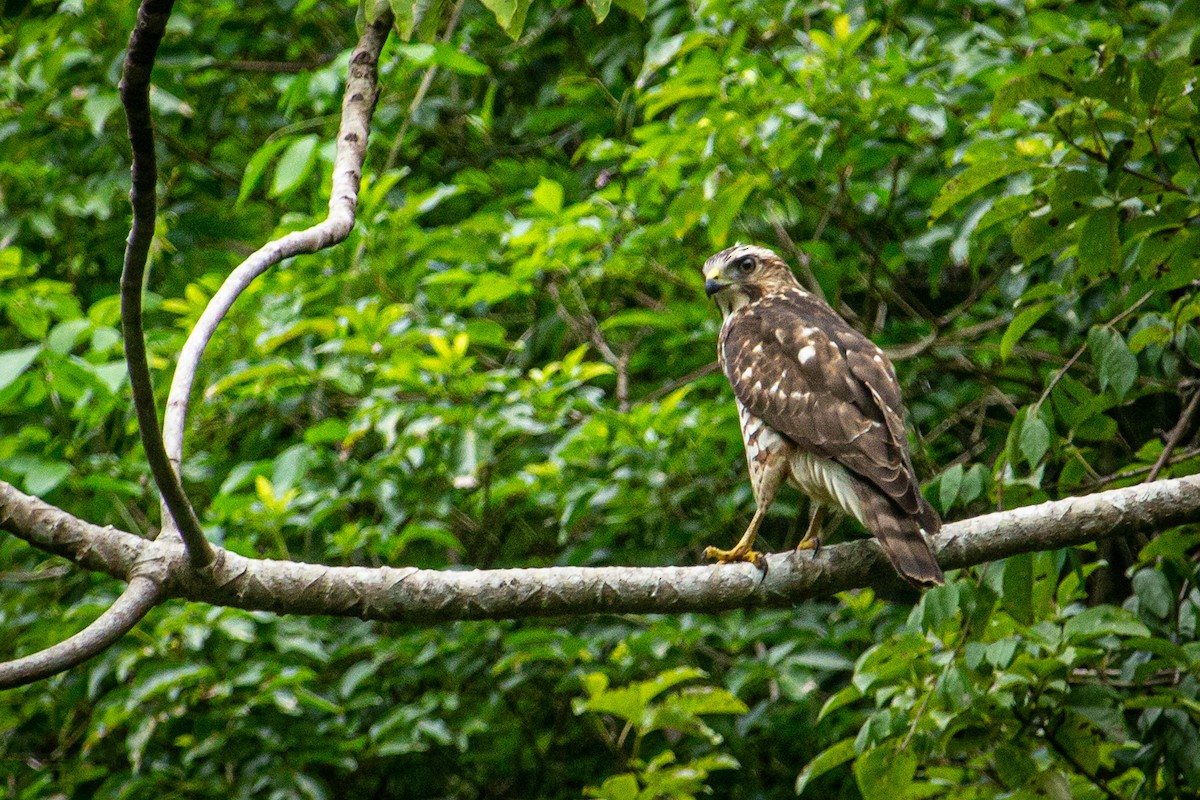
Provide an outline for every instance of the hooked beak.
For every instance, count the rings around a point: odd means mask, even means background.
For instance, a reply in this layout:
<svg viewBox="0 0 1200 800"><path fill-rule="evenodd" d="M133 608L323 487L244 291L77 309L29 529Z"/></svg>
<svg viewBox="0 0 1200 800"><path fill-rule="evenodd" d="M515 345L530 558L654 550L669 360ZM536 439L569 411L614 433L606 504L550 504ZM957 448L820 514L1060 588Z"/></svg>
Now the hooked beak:
<svg viewBox="0 0 1200 800"><path fill-rule="evenodd" d="M727 288L728 284L722 283L714 279L710 278L705 281L705 292L708 297L711 298L717 293L726 288Z"/></svg>

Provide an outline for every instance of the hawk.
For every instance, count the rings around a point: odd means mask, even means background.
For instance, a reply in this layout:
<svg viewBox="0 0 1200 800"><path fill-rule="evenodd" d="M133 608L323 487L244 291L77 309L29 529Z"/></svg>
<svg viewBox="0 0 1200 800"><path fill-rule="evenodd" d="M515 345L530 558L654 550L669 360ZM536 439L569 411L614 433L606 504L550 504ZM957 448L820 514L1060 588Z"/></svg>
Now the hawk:
<svg viewBox="0 0 1200 800"><path fill-rule="evenodd" d="M757 510L743 536L731 551L708 547L704 554L721 562L750 561L762 567L764 557L750 548L780 486L787 481L814 501L813 521L797 549L814 549L826 507L843 511L856 519L875 536L898 573L917 587L943 584L944 576L922 532L936 535L942 522L921 493L908 450L899 387L891 364L880 348L854 329L822 300L803 289L783 259L763 247L738 245L711 256L704 265L705 290L724 314L718 344L718 361L734 391Z"/></svg>

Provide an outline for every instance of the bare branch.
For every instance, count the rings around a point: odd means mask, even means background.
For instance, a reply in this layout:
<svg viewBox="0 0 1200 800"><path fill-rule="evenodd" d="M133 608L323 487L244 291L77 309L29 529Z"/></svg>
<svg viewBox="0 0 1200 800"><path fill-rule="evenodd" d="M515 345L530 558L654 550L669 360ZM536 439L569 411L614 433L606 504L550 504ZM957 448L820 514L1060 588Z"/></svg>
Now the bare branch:
<svg viewBox="0 0 1200 800"><path fill-rule="evenodd" d="M160 583L139 575L132 580L115 603L84 629L60 643L33 654L7 662L0 663L0 690L28 684L62 672L80 664L105 650L121 638L157 604L163 594Z"/></svg>
<svg viewBox="0 0 1200 800"><path fill-rule="evenodd" d="M313 253L340 243L349 235L354 226L357 200L366 153L370 124L378 94L377 77L379 56L393 23L392 13L386 12L366 28L351 57L337 138L328 216L318 224L267 243L234 269L211 299L182 348L170 390L164 424L164 440L174 469L178 471L182 461L183 442L189 398L200 359L220 323L243 291L260 275L286 258L305 253Z"/></svg>
<svg viewBox="0 0 1200 800"><path fill-rule="evenodd" d="M900 583L874 539L823 547L817 555L788 553L769 556L766 575L750 564L643 568L621 567L442 571L401 568L330 567L301 563L251 559L223 550L205 574L189 570L182 547L174 540L147 541L120 531L90 525L0 482L0 527L43 549L119 576L130 572L136 564L154 563L164 576L164 596L253 610L417 622L614 613L718 612L737 608L780 607L858 587L890 587ZM1158 531L1200 519L1200 476L1189 476L1001 512L945 525L933 544L943 569L961 568L1021 553L1077 546L1115 536Z"/></svg>
<svg viewBox="0 0 1200 800"><path fill-rule="evenodd" d="M1197 413L1200 408L1200 389L1196 389L1176 424L1168 435L1162 451L1145 479L1145 482L1153 482L1167 463L1175 449L1186 432L1191 428Z"/></svg>
<svg viewBox="0 0 1200 800"><path fill-rule="evenodd" d="M132 151L132 185L130 194L133 216L121 277L121 313L125 355L141 439L151 473L162 497L165 508L164 527L171 519L185 542L194 568L201 569L212 561L212 551L176 473L171 467L159 430L158 416L146 353L142 320L142 288L147 260L155 229L157 169L149 97L150 79L158 48L172 10L173 0L143 0L138 10L137 22L131 34L120 87L121 102L125 110Z"/></svg>

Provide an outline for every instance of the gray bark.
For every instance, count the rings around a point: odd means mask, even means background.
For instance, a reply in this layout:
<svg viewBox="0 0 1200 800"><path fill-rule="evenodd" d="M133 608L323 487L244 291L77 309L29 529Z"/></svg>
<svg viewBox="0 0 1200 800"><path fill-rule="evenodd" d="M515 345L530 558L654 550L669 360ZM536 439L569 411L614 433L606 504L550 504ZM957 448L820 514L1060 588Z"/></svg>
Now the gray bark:
<svg viewBox="0 0 1200 800"><path fill-rule="evenodd" d="M213 565L199 572L190 568L179 540L149 541L119 530L95 526L0 482L0 528L43 550L61 555L88 569L126 579L135 571L161 583L162 596L241 608L295 614L349 616L378 620L421 622L610 613L718 612L737 608L782 607L856 587L889 588L899 582L875 540L865 540L824 547L815 556L808 552L770 555L766 574L749 564L645 567L591 567L442 571L400 567L340 567L247 558L218 548ZM1077 546L1112 536L1155 532L1200 519L1200 476L1190 476L986 515L945 525L933 544L940 564L947 571L1020 553Z"/></svg>

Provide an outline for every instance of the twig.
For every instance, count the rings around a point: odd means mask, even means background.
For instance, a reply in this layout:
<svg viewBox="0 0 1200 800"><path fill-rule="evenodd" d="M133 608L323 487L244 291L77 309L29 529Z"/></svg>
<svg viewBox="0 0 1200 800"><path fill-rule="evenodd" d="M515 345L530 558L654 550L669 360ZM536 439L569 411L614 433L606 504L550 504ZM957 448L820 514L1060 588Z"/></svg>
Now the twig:
<svg viewBox="0 0 1200 800"><path fill-rule="evenodd" d="M242 72L287 74L297 74L322 67L332 61L332 57L323 55L311 61L303 62L256 60L247 60L215 61L205 64L204 68L215 69L223 69Z"/></svg>
<svg viewBox="0 0 1200 800"><path fill-rule="evenodd" d="M33 654L0 664L0 690L28 684L62 672L86 661L108 648L122 637L156 605L163 595L162 584L143 575L133 578L118 599L95 620L81 631L59 643Z"/></svg>
<svg viewBox="0 0 1200 800"><path fill-rule="evenodd" d="M1194 391L1191 398L1176 424L1169 434L1163 450L1159 455L1149 473L1143 482L1148 483L1155 481L1185 433L1192 425L1193 421L1200 406L1200 389Z"/></svg>
<svg viewBox="0 0 1200 800"><path fill-rule="evenodd" d="M1061 719L1053 730L1047 730L1044 737L1056 753L1074 769L1096 787L1102 791L1109 800L1126 800L1122 796L1115 792L1101 776L1090 771L1057 739L1057 735L1062 726Z"/></svg>
<svg viewBox="0 0 1200 800"><path fill-rule="evenodd" d="M1198 166L1200 166L1200 152L1198 152L1196 141L1192 135L1185 133L1184 138L1188 145L1191 155Z"/></svg>
<svg viewBox="0 0 1200 800"><path fill-rule="evenodd" d="M1175 184L1171 181L1159 178L1148 174L1127 165L1122 165L1121 170L1125 173L1161 187L1166 190L1188 196L1187 190ZM1056 128L1068 146L1096 161L1107 164L1109 159L1101 152L1089 148L1074 141L1072 136L1059 124Z"/></svg>
<svg viewBox="0 0 1200 800"><path fill-rule="evenodd" d="M781 222L776 215L771 214L770 223L775 231L776 237L781 245L786 247L795 255L808 289L823 301L828 302L822 287L811 267L811 259L808 254L800 249L792 239ZM819 233L815 233L812 241L819 241ZM825 226L819 225L819 230Z"/></svg>
<svg viewBox="0 0 1200 800"><path fill-rule="evenodd" d="M1087 340L1055 374L1033 407L1034 412L1039 411L1040 407L1050 395L1052 391L1087 348ZM1112 328L1131 314L1155 294L1153 289L1144 294L1128 308L1123 311L1104 325L1108 328Z"/></svg>
<svg viewBox="0 0 1200 800"><path fill-rule="evenodd" d="M572 328L578 337L591 343L604 361L614 368L616 375L616 396L619 412L626 413L630 407L628 396L628 363L634 349L648 331L640 330L637 335L623 346L621 354L616 353L605 339L598 321L587 307L584 299L576 286L572 283L576 301L582 308L582 315L577 315L568 310L563 302L559 288L553 280L547 284L547 290L554 302L558 316Z"/></svg>
<svg viewBox="0 0 1200 800"><path fill-rule="evenodd" d="M716 372L719 368L718 362L713 361L682 376L667 383L643 397L641 402L653 402L673 392L679 388Z"/></svg>
<svg viewBox="0 0 1200 800"><path fill-rule="evenodd" d="M437 72L437 65L433 64L427 68L418 89L409 105L406 115L389 151L382 172L386 173L392 170L397 162L404 139L419 107L430 89ZM441 40L445 44L450 41L465 4L465 0L458 0L452 12Z"/></svg>
<svg viewBox="0 0 1200 800"><path fill-rule="evenodd" d="M0 573L0 582L9 583L31 583L62 578L68 574L70 570L65 567L54 567L41 571L17 571Z"/></svg>
<svg viewBox="0 0 1200 800"><path fill-rule="evenodd" d="M183 442L189 398L199 362L216 329L241 293L261 274L284 259L301 253L313 253L342 242L353 229L358 194L372 115L378 94L377 67L380 52L392 26L393 16L389 10L366 28L351 57L342 110L342 119L337 138L328 214L325 220L302 231L294 232L264 245L232 271L211 299L189 335L180 353L170 390L164 424L164 440L173 465L178 470L182 460Z"/></svg>
<svg viewBox="0 0 1200 800"><path fill-rule="evenodd" d="M1116 481L1132 478L1149 471L1152 466L1142 466L1136 468L1125 470L1107 475L1098 477L1090 483L1081 488L1085 491L1091 491L1110 484ZM1186 450L1173 455L1168 460L1167 465L1172 465L1200 457L1200 448Z"/></svg>
<svg viewBox="0 0 1200 800"><path fill-rule="evenodd" d="M169 526L171 519L184 542L193 568L202 569L211 563L214 556L195 513L169 460L158 427L159 422L145 344L142 314L142 288L147 260L155 229L157 170L149 97L150 78L157 52L172 10L173 0L142 0L131 36L120 86L121 101L126 113L132 152L132 185L130 195L133 217L125 254L120 287L122 324L125 355L139 430L148 465L165 507L164 526Z"/></svg>

